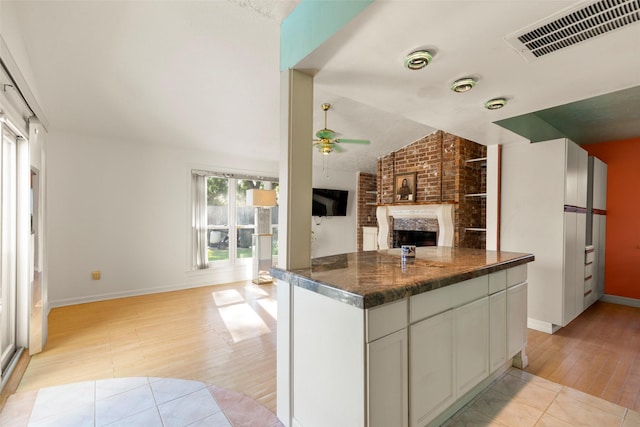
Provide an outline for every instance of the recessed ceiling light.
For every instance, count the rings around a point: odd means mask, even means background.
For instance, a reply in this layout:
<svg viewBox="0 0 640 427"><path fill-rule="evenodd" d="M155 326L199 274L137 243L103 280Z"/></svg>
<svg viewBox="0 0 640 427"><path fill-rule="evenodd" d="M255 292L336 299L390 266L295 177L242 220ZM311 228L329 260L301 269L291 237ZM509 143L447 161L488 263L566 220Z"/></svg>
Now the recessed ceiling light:
<svg viewBox="0 0 640 427"><path fill-rule="evenodd" d="M472 89L476 83L476 80L472 78L462 78L453 82L451 86L451 90L455 92L461 93L466 92Z"/></svg>
<svg viewBox="0 0 640 427"><path fill-rule="evenodd" d="M496 110L501 108L505 106L507 102L505 98L495 98L486 102L484 106L488 109L491 110Z"/></svg>
<svg viewBox="0 0 640 427"><path fill-rule="evenodd" d="M411 70L418 70L423 68L427 66L431 61L433 57L429 51L423 50L419 50L411 53L407 55L404 61L404 66Z"/></svg>

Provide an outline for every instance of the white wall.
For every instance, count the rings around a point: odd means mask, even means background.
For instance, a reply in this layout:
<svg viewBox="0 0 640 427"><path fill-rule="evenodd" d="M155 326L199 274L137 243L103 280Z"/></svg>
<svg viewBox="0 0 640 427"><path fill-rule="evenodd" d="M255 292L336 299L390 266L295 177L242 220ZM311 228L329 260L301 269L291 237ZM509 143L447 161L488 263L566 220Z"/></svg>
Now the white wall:
<svg viewBox="0 0 640 427"><path fill-rule="evenodd" d="M47 160L48 237L49 297L51 307L89 301L242 280L250 277L250 267L231 268L227 267L195 272L190 271L190 172L192 168L276 176L279 169L276 162L269 163L226 155L138 144L128 141L103 140L71 134L50 133L48 137ZM101 270L102 279L94 282L90 276L93 270Z"/></svg>
<svg viewBox="0 0 640 427"><path fill-rule="evenodd" d="M325 175L320 167L314 167L312 183L314 188L322 188L348 190L347 217L312 217L312 228L314 235L312 242L312 258L356 251L357 227L357 172L346 172L334 170L329 170L329 179Z"/></svg>

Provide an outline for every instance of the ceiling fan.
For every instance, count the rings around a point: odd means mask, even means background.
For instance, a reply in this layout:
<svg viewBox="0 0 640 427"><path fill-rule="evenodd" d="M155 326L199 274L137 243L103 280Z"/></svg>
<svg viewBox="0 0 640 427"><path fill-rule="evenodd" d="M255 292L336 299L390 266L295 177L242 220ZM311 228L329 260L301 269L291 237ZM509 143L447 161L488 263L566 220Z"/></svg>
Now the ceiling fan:
<svg viewBox="0 0 640 427"><path fill-rule="evenodd" d="M340 152L343 150L336 144L344 143L369 144L370 140L336 138L336 133L332 130L327 128L327 112L332 105L328 103L323 103L321 107L325 115L325 121L324 128L316 132L316 137L319 139L313 140L313 143L321 154L327 155L334 151L336 152Z"/></svg>

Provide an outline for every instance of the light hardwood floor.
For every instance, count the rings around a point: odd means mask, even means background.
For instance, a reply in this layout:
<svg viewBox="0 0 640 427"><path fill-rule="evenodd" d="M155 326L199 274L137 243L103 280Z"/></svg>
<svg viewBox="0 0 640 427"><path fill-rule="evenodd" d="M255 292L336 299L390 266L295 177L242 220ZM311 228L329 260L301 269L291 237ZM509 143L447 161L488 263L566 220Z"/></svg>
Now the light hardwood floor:
<svg viewBox="0 0 640 427"><path fill-rule="evenodd" d="M566 327L552 335L529 330L527 351L529 359L527 372L640 412L640 308L631 307L608 303L597 302Z"/></svg>
<svg viewBox="0 0 640 427"><path fill-rule="evenodd" d="M246 394L274 412L276 408L276 289L274 285L255 285L250 282L206 287L55 308L50 311L48 341L43 352L32 357L18 388L18 392L80 381L119 377L142 376L178 378L201 381Z"/></svg>
<svg viewBox="0 0 640 427"><path fill-rule="evenodd" d="M276 290L274 285L255 286L250 281L57 308L52 310L49 319L49 340L42 353L33 357L18 388L18 392L78 381L127 376L155 376L199 380L246 394L275 412L276 403ZM640 309L598 302L570 324L553 335L528 330L528 372L638 411L640 407Z"/></svg>

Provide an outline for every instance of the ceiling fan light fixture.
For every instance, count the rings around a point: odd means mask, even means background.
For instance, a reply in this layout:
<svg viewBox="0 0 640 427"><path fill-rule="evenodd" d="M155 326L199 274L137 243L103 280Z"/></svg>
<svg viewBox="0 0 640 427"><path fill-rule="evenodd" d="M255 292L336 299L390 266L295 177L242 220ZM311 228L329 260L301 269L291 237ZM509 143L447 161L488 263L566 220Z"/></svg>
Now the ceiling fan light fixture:
<svg viewBox="0 0 640 427"><path fill-rule="evenodd" d="M505 98L495 98L486 102L484 106L487 109L492 110L496 110L501 108L505 106L507 102Z"/></svg>
<svg viewBox="0 0 640 427"><path fill-rule="evenodd" d="M427 66L433 60L433 55L429 51L423 50L419 50L411 53L406 56L404 61L404 65L407 69L414 70L419 70Z"/></svg>
<svg viewBox="0 0 640 427"><path fill-rule="evenodd" d="M472 78L468 77L466 78L462 78L457 80L453 82L451 86L451 90L458 93L463 93L471 90L476 84L476 80Z"/></svg>
<svg viewBox="0 0 640 427"><path fill-rule="evenodd" d="M331 153L332 152L332 148L330 144L328 143L324 144L322 144L319 148L320 153L324 154L322 155L327 155Z"/></svg>

